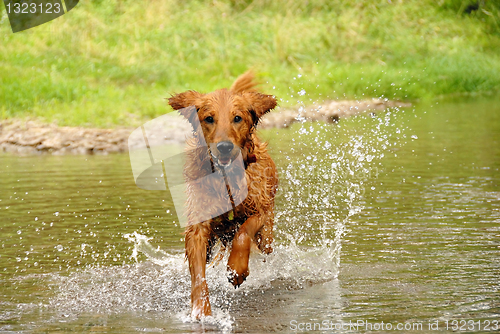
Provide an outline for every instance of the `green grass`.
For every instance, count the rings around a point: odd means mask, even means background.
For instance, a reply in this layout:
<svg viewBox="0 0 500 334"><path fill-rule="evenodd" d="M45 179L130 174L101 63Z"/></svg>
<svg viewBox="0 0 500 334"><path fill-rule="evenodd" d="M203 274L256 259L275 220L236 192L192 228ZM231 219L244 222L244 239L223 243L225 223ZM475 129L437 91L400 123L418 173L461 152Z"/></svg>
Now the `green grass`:
<svg viewBox="0 0 500 334"><path fill-rule="evenodd" d="M0 118L33 117L63 125L112 126L117 125L135 125L142 121L165 113L170 110L163 99L171 93L191 89L207 91L230 85L234 78L250 67L261 77L263 90L282 98L281 105L293 105L322 99L383 97L406 100L429 99L444 95L488 92L500 90L500 0L487 0L479 10L468 13L468 5L476 1L428 0L367 0L363 1L319 0L304 1L238 0L202 1L186 0L106 0L98 1L82 0L74 10L50 23L12 35L3 6L0 6ZM296 93L303 89L307 92L303 97Z"/></svg>

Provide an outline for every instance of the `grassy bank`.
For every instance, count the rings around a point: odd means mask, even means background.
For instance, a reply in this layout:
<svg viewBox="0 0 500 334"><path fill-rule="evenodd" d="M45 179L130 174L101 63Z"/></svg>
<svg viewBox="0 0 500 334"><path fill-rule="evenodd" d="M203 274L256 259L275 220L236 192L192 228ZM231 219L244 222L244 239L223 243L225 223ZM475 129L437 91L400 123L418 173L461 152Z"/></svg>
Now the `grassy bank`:
<svg viewBox="0 0 500 334"><path fill-rule="evenodd" d="M247 68L254 68L264 83L262 88L283 98L282 105L295 105L299 100L306 102L319 99L384 97L403 100L426 99L448 94L493 91L500 90L500 0L488 1L476 10L470 8L477 1L427 0L304 1L238 0L229 1L133 0L85 0L66 15L40 27L14 34L10 30L4 8L0 5L0 118L33 116L64 125L82 125L107 126L116 124L133 125L144 119L160 115L169 110L163 100L169 93L192 89L207 91L228 85ZM305 89L306 95L297 94Z"/></svg>

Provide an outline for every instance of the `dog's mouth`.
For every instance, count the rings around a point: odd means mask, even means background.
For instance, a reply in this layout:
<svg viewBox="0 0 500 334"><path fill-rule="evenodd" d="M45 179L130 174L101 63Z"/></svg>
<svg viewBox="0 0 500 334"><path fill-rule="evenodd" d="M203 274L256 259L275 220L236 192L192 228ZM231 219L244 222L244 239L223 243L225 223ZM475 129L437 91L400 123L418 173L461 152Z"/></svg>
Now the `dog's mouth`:
<svg viewBox="0 0 500 334"><path fill-rule="evenodd" d="M225 168L229 167L233 161L234 160L230 157L232 156L220 156L218 157L211 153L213 162L218 166Z"/></svg>

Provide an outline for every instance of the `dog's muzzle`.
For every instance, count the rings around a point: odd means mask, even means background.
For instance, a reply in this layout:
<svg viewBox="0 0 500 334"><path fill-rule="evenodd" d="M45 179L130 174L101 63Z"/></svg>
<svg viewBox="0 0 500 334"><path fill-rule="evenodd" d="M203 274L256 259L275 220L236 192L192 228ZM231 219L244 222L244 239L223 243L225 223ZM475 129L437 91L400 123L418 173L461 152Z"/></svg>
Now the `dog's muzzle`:
<svg viewBox="0 0 500 334"><path fill-rule="evenodd" d="M215 165L225 168L229 167L233 161L234 160L230 157L224 158L226 157L218 157L211 153L212 159Z"/></svg>
<svg viewBox="0 0 500 334"><path fill-rule="evenodd" d="M219 151L219 156L217 156L212 153L211 152L214 163L224 168L225 168L229 167L232 162L232 159L231 154L234 148L234 144L232 142L228 141L221 141L223 142L219 142L216 146L218 153Z"/></svg>

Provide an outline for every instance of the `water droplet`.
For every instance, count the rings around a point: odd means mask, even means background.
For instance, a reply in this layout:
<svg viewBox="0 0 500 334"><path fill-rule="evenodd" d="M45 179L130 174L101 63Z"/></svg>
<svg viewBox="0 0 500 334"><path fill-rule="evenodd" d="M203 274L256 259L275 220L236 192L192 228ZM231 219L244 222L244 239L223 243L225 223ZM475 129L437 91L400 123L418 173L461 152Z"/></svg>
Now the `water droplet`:
<svg viewBox="0 0 500 334"><path fill-rule="evenodd" d="M306 93L307 92L303 89L299 91L298 94L300 96L304 96Z"/></svg>
<svg viewBox="0 0 500 334"><path fill-rule="evenodd" d="M55 248L59 251L63 251L64 247L61 245L57 245Z"/></svg>

